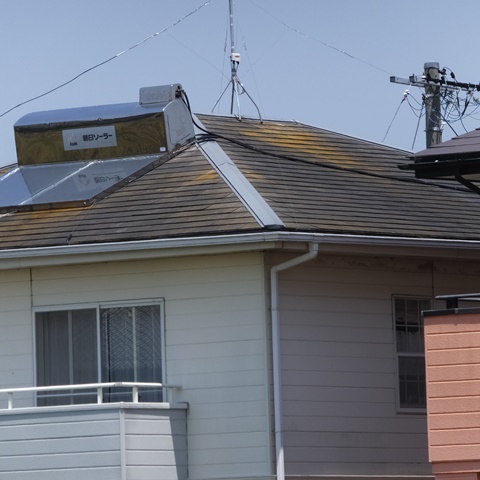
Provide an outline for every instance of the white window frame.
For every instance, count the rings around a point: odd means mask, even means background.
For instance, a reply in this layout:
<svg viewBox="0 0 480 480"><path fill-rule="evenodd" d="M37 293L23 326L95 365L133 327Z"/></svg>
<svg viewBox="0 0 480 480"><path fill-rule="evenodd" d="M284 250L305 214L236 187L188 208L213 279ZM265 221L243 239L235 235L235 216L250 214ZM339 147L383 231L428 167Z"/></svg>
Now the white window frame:
<svg viewBox="0 0 480 480"><path fill-rule="evenodd" d="M401 357L408 357L423 358L425 361L425 351L421 352L399 352L397 342L397 322L395 306L395 300L407 300L426 301L429 305L429 309L431 309L433 304L433 300L431 296L410 295L394 294L392 297L392 324L394 344L395 371L396 409L398 413L425 414L426 412L426 407L406 407L401 405L400 400L400 382L399 359Z"/></svg>
<svg viewBox="0 0 480 480"><path fill-rule="evenodd" d="M69 311L87 309L96 310L97 357L97 381L101 383L101 358L100 309L105 308L130 307L137 307L153 305L158 305L160 309L161 347L162 356L161 360L162 366L162 383L167 384L166 361L166 346L165 335L166 331L165 322L165 298L149 299L143 299L123 301L112 301L93 303L82 303L55 305L45 305L34 307L32 309L33 352L33 372L34 380L33 384L37 387L37 376L36 325L36 317L37 313L42 313L58 311ZM37 395L35 392L35 404L37 404ZM164 388L164 397L166 393Z"/></svg>

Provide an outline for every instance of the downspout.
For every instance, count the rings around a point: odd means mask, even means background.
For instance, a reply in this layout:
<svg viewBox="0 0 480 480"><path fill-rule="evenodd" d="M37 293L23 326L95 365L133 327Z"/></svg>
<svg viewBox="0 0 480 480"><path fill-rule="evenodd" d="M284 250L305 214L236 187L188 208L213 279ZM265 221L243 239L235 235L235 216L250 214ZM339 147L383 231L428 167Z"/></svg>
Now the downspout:
<svg viewBox="0 0 480 480"><path fill-rule="evenodd" d="M279 328L278 293L278 272L288 269L308 261L314 258L318 255L318 243L311 243L309 246L309 252L300 256L287 261L271 268L271 274L270 278L271 284L271 309L272 331L272 356L273 378L274 412L275 433L276 455L276 480L285 480L284 448L283 441L282 418L281 373L280 334Z"/></svg>

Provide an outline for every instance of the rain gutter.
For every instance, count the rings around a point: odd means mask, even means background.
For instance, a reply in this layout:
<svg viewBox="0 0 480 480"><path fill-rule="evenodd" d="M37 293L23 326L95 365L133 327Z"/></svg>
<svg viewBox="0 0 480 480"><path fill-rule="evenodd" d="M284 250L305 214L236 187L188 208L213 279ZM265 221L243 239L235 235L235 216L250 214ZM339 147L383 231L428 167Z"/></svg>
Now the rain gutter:
<svg viewBox="0 0 480 480"><path fill-rule="evenodd" d="M281 376L280 327L278 305L279 301L278 284L278 273L285 270L306 262L314 258L318 255L318 243L309 243L309 252L298 257L296 257L271 268L270 280L271 284L271 310L272 332L272 357L273 379L274 413L276 457L276 480L285 480L285 473L284 450L283 437Z"/></svg>
<svg viewBox="0 0 480 480"><path fill-rule="evenodd" d="M419 238L308 233L277 231L263 232L227 235L200 236L171 239L161 239L105 243L10 249L0 250L0 268L25 267L44 264L81 262L125 260L141 258L147 258L241 251L262 250L280 248L286 243L299 244L319 243L336 247L352 248L361 246L370 247L407 248L410 255L414 249L421 249L420 253L427 256L438 255L439 248L454 251L471 252L480 251L480 241L474 240L431 239ZM12 263L4 266L4 262Z"/></svg>

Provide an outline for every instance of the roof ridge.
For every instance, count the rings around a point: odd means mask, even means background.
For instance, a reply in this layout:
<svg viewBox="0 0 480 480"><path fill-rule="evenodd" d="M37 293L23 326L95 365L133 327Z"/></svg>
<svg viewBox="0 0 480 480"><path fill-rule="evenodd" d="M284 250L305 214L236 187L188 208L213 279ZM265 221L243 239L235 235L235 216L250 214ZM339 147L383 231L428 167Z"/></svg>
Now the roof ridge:
<svg viewBox="0 0 480 480"><path fill-rule="evenodd" d="M261 195L237 167L233 161L216 141L212 140L207 140L201 144L197 142L197 146L200 151L226 184L243 204L261 227L272 229L284 228L285 225L275 212ZM195 122L202 128L204 128L199 119L195 116ZM195 127L196 134L202 133L199 128Z"/></svg>

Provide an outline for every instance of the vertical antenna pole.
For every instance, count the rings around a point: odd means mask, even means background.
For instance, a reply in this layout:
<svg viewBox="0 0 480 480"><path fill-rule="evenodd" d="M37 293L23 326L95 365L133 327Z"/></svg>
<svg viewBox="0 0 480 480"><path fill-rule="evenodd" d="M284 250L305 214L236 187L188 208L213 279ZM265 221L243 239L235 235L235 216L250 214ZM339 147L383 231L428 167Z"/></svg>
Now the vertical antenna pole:
<svg viewBox="0 0 480 480"><path fill-rule="evenodd" d="M231 61L231 79L217 100L212 110L212 113L231 84L232 88L231 97L231 107L230 112L231 116L233 113L235 98L237 102L238 115L238 119L241 120L240 106L240 102L239 98L240 94L246 94L257 110L260 121L263 122L260 111L257 105L249 94L244 86L238 77L237 72L240 61L240 54L235 51L234 26L233 0L229 0L230 31L231 49L230 59Z"/></svg>
<svg viewBox="0 0 480 480"><path fill-rule="evenodd" d="M234 99L236 91L236 75L238 64L238 54L235 53L234 27L233 0L229 0L230 29L231 51L230 60L231 58L231 82L232 86L231 103L231 107L230 114L233 114Z"/></svg>

